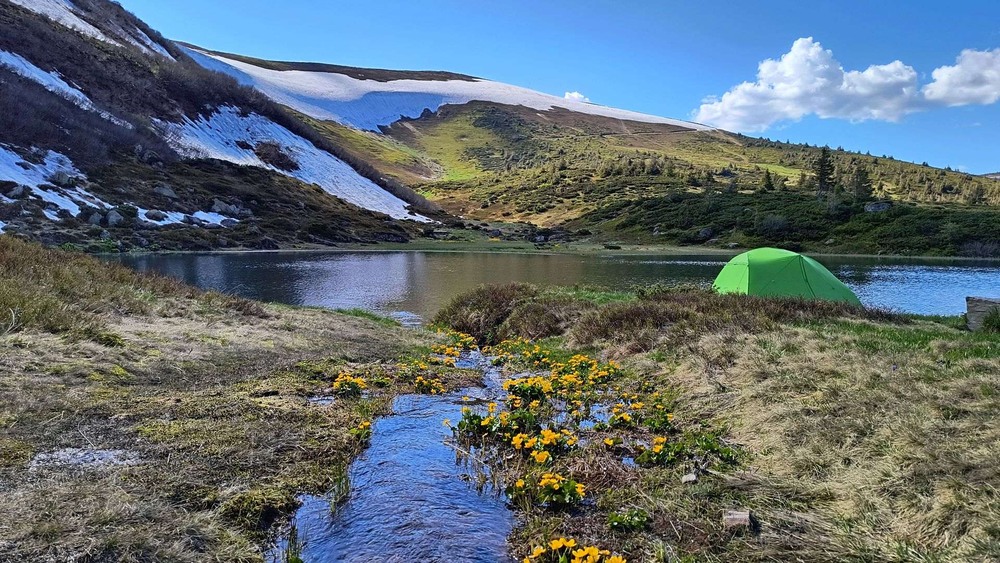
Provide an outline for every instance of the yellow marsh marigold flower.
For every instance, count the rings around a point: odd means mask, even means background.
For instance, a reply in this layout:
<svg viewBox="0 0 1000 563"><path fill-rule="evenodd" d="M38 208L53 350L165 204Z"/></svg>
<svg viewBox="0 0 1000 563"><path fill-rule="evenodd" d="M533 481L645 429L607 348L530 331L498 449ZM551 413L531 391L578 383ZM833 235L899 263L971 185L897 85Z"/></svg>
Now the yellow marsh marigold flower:
<svg viewBox="0 0 1000 563"><path fill-rule="evenodd" d="M518 479L515 484L515 488L524 488L526 482L522 479Z"/></svg>
<svg viewBox="0 0 1000 563"><path fill-rule="evenodd" d="M551 457L550 453L543 450L541 451L536 451L531 454L534 459L537 463L544 463L548 461Z"/></svg>
<svg viewBox="0 0 1000 563"><path fill-rule="evenodd" d="M627 563L627 561L622 557L617 555L613 555L606 559L606 563Z"/></svg>
<svg viewBox="0 0 1000 563"><path fill-rule="evenodd" d="M609 438L605 438L604 441L603 441L606 446L614 446L615 443L613 439Z"/></svg>
<svg viewBox="0 0 1000 563"><path fill-rule="evenodd" d="M577 483L576 488L576 493L582 498L585 494L585 486L582 484Z"/></svg>
<svg viewBox="0 0 1000 563"><path fill-rule="evenodd" d="M667 440L665 437L655 437L653 440L653 444L656 445L665 444Z"/></svg>
<svg viewBox="0 0 1000 563"><path fill-rule="evenodd" d="M536 546L533 550L531 556L531 558L536 558L545 553L546 553L546 549L544 547L540 546Z"/></svg>

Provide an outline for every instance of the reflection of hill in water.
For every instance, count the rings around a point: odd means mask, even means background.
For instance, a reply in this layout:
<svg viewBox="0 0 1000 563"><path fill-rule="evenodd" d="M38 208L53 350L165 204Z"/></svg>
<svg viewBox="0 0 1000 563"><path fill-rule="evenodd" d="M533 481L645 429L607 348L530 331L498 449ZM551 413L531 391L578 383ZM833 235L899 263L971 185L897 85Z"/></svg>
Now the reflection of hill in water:
<svg viewBox="0 0 1000 563"><path fill-rule="evenodd" d="M521 281L544 285L587 285L623 289L652 285L685 283L710 284L728 258L719 255L647 256L569 255L421 252L279 252L275 253L189 254L124 256L118 259L141 270L155 270L198 286L268 301L335 308L360 307L385 313L410 312L427 319L458 294L482 284ZM903 311L933 314L956 314L964 312L964 300L967 295L1000 296L1000 263L872 257L820 257L820 261L856 291L864 303Z"/></svg>

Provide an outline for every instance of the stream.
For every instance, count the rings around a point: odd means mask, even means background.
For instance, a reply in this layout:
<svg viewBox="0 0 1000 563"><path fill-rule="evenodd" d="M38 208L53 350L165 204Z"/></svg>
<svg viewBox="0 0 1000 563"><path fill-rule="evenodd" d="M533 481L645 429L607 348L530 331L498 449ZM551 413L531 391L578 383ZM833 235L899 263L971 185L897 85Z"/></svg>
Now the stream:
<svg viewBox="0 0 1000 563"><path fill-rule="evenodd" d="M483 371L484 387L463 389L442 395L401 395L393 403L393 414L374 420L370 445L349 467L350 494L339 506L328 496L304 495L292 521L303 562L310 563L340 561L355 562L466 561L483 563L509 561L507 538L514 524L514 517L501 493L491 486L483 468L465 460L451 444L451 431L443 423L444 419L460 420L464 396L474 400L490 400L502 394L500 369L494 367L478 352L463 352L456 366ZM286 534L267 556L269 562L284 563L290 540Z"/></svg>

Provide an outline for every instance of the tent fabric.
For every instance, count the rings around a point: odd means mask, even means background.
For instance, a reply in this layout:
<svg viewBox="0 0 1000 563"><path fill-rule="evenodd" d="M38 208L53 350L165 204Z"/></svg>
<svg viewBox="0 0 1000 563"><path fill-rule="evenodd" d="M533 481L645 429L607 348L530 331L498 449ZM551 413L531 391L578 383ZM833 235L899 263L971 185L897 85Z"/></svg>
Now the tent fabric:
<svg viewBox="0 0 1000 563"><path fill-rule="evenodd" d="M782 297L792 297L846 302L857 305L862 303L852 291L821 264L806 256L786 250L771 248L759 248L740 254L729 261L716 278L712 288L721 293L737 293L759 296Z"/></svg>

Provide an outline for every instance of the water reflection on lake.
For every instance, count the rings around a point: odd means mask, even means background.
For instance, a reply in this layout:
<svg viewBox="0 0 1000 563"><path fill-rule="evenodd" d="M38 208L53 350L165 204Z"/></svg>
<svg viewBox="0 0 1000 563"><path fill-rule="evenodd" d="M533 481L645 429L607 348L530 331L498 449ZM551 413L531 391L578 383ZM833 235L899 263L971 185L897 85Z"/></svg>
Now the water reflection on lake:
<svg viewBox="0 0 1000 563"><path fill-rule="evenodd" d="M540 284L564 285L585 284L624 290L658 283L685 283L710 284L728 258L720 255L626 255L516 254L462 252L338 252L227 253L126 255L114 258L140 270L151 270L173 276L195 285L266 301L336 308L359 307L392 315L411 324L430 317L455 295L484 283L522 281ZM966 295L1000 297L1000 263L925 259L853 257L816 257L854 290L866 305L924 314L958 314L964 312Z"/></svg>

